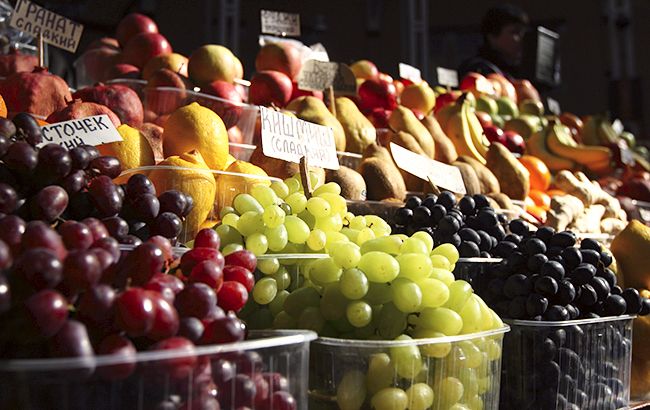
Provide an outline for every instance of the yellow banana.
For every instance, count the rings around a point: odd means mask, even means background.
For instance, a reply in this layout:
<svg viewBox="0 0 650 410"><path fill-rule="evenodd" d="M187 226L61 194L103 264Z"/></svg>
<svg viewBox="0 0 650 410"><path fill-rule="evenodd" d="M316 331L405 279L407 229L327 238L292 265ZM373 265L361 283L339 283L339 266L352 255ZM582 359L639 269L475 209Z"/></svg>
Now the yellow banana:
<svg viewBox="0 0 650 410"><path fill-rule="evenodd" d="M541 159L548 167L553 172L557 172L563 170L573 170L577 169L577 164L570 159L555 155L549 151L546 145L546 139L550 129L550 126L543 129L532 134L526 142L526 147L527 153Z"/></svg>
<svg viewBox="0 0 650 410"><path fill-rule="evenodd" d="M566 132L560 124L554 123L547 137L547 146L552 153L572 160L582 165L586 165L590 163L603 162L611 159L611 152L609 148L598 146L587 146L578 144L571 135Z"/></svg>
<svg viewBox="0 0 650 410"><path fill-rule="evenodd" d="M599 145L608 146L616 143L619 138L609 121L605 117L598 115L590 116L584 124L581 134L581 138L584 145Z"/></svg>
<svg viewBox="0 0 650 410"><path fill-rule="evenodd" d="M598 134L597 125L597 121L595 116L590 116L584 123L582 130L580 134L580 138L583 144L592 146L596 145L600 145L600 140Z"/></svg>
<svg viewBox="0 0 650 410"><path fill-rule="evenodd" d="M475 148L470 132L470 127L468 120L467 110L469 106L469 102L463 98L463 100L457 102L460 106L460 110L452 115L448 120L444 131L453 143L457 151L458 155L466 155L475 159L483 164L486 164L486 158Z"/></svg>
<svg viewBox="0 0 650 410"><path fill-rule="evenodd" d="M468 107L466 114L472 141L477 151L484 157L486 156L490 143L487 138L484 134L482 126L475 114L474 108Z"/></svg>

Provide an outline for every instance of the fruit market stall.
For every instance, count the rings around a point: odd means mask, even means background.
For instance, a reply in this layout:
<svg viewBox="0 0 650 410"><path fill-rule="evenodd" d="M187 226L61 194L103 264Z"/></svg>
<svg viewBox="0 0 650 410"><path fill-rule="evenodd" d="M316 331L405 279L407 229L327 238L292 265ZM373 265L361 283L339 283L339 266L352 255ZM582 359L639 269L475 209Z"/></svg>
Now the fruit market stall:
<svg viewBox="0 0 650 410"><path fill-rule="evenodd" d="M32 55L5 54L0 89L0 341L0 408L54 408L139 409L595 409L634 408L650 398L650 276L646 261L650 246L650 164L647 151L614 121L602 115L549 114L529 81L510 82L504 76L469 73L456 88L431 85L417 76L393 78L366 59L347 64L320 61L316 51L288 38L266 38L252 67L245 67L226 46L206 43L187 56L177 54L151 18L131 13L117 25L114 37L101 38L77 53L75 85L48 71Z"/></svg>

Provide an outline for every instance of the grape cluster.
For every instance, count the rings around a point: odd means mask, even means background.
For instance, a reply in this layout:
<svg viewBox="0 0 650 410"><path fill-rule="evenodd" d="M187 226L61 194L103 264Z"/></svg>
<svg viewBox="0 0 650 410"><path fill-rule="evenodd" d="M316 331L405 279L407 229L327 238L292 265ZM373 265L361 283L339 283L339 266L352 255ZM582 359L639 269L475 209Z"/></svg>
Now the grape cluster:
<svg viewBox="0 0 650 410"><path fill-rule="evenodd" d="M494 256L503 258L502 263L489 267L484 275L480 275L472 283L475 289L498 314L505 318L559 321L573 319L585 319L626 314L637 314L644 315L650 313L650 300L641 297L637 291L631 288L623 290L617 283L616 274L609 268L614 258L596 241L589 238L582 240L578 247L576 235L570 231L556 232L551 227L542 227L533 232L523 220L513 220L509 227L511 234L494 248Z"/></svg>
<svg viewBox="0 0 650 410"><path fill-rule="evenodd" d="M457 247L462 258L478 257L491 258L494 250L499 242L505 239L507 235L505 230L507 219L505 215L497 213L490 205L488 198L483 195L466 195L457 201L453 193L445 191L438 195L430 194L423 200L416 196L409 197L405 202L405 206L396 210L392 221L395 228L395 232L410 235L418 231L423 231L428 233L433 237L435 245L449 243Z"/></svg>
<svg viewBox="0 0 650 410"><path fill-rule="evenodd" d="M242 352L219 357L205 368L204 357L194 354L195 346L237 342L246 338L246 326L234 313L243 307L254 284L255 256L246 250L236 251L224 257L219 250L220 238L214 230L204 229L194 238L194 247L177 259L169 240L156 235L123 254L118 242L100 220L94 218L60 223L57 230L39 220L26 222L16 215L6 215L0 221L0 320L0 357L15 359L41 357L59 357L87 359L79 372L85 378L93 374L110 381L139 377L143 374L160 388L162 382L187 388L188 380L192 380L194 393L205 395L193 399L208 403L218 400L224 408L250 406L254 403L286 403L266 408L295 408L295 400L286 391L286 381L279 374L263 373L261 357L253 352ZM136 352L145 350L183 353L178 358L161 360L145 365L136 363ZM119 365L94 366L95 354L120 358ZM151 368L158 377L150 375Z"/></svg>
<svg viewBox="0 0 650 410"><path fill-rule="evenodd" d="M191 197L172 189L157 196L153 184L143 175L134 175L123 187L112 182L122 172L118 158L102 155L94 146L80 146L69 149L54 143L42 145L43 137L36 121L30 114L20 113L12 121L0 117L0 215L16 215L26 221L39 220L49 223L55 223L67 220L81 220L89 217L102 219L113 237L123 244L137 244L151 236L158 235L171 239L177 238L181 231L183 218L191 211L193 204Z"/></svg>

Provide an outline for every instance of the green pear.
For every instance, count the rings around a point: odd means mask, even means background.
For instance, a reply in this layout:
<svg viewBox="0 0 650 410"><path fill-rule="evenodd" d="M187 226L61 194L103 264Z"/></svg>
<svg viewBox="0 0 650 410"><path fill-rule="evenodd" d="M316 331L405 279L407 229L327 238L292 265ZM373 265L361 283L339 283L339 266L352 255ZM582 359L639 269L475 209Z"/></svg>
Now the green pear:
<svg viewBox="0 0 650 410"><path fill-rule="evenodd" d="M477 99L476 104L476 110L485 112L490 115L497 114L499 109L496 100L488 96L483 95Z"/></svg>
<svg viewBox="0 0 650 410"><path fill-rule="evenodd" d="M500 116L504 116L517 117L519 114L519 110L516 104L512 99L505 97L499 97L496 101L498 108L498 113Z"/></svg>

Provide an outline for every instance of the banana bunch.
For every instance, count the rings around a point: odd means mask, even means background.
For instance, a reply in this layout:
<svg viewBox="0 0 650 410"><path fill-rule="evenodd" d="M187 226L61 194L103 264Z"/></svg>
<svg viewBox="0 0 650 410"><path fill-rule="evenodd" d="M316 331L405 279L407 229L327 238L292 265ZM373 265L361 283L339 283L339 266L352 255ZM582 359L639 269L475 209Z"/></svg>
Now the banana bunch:
<svg viewBox="0 0 650 410"><path fill-rule="evenodd" d="M576 162L568 158L563 157L550 152L547 146L547 140L549 135L552 131L553 124L552 124L532 134L530 138L526 142L526 149L527 153L539 158L548 166L549 170L555 173L564 170L576 170L580 167Z"/></svg>
<svg viewBox="0 0 650 410"><path fill-rule="evenodd" d="M580 135L583 144L593 146L601 145L602 146L609 146L617 143L619 137L609 120L603 116L595 115L589 117L584 124L582 131Z"/></svg>
<svg viewBox="0 0 650 410"><path fill-rule="evenodd" d="M549 130L546 136L546 145L551 154L568 159L582 166L588 170L598 175L607 174L611 169L612 153L610 149L602 146L590 146L579 144L575 141L569 132L566 127L557 122L548 125Z"/></svg>
<svg viewBox="0 0 650 410"><path fill-rule="evenodd" d="M482 127L477 117L473 108L463 94L453 105L440 116L439 122L445 133L452 141L457 151L459 156L465 155L474 159L485 165L487 163L485 158L489 146L489 142L483 133Z"/></svg>

